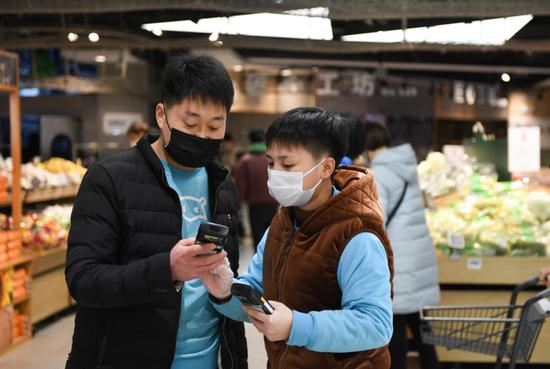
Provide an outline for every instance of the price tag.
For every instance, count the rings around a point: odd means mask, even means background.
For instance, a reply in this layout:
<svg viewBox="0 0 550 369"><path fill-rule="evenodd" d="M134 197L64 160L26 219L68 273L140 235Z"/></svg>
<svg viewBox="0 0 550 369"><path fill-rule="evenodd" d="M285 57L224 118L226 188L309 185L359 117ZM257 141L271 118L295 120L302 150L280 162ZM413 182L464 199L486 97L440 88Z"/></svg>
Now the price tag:
<svg viewBox="0 0 550 369"><path fill-rule="evenodd" d="M482 263L483 265L482 259L478 258L468 258L467 263L467 268L471 270L481 270L482 268Z"/></svg>
<svg viewBox="0 0 550 369"><path fill-rule="evenodd" d="M463 236L458 234L452 233L451 232L448 236L448 242L451 248L458 249L464 249L465 247L465 240Z"/></svg>

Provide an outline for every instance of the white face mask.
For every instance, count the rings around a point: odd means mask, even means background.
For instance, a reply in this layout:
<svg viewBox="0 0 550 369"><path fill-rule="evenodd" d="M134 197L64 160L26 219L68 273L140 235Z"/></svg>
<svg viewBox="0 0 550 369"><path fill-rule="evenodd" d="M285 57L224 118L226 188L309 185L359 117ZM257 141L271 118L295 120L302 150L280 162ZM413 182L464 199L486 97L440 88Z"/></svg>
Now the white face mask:
<svg viewBox="0 0 550 369"><path fill-rule="evenodd" d="M268 187L271 195L282 207L298 206L302 206L308 203L311 199L317 188L323 180L321 178L313 188L306 190L303 189L303 179L323 163L325 159L324 159L308 171L304 173L300 172L290 172L268 169Z"/></svg>

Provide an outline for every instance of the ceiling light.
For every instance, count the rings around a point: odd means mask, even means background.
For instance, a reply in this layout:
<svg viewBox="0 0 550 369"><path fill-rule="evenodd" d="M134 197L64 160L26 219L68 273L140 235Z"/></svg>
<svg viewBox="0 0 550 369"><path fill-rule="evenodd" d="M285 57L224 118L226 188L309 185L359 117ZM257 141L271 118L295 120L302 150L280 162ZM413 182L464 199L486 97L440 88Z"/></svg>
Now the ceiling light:
<svg viewBox="0 0 550 369"><path fill-rule="evenodd" d="M217 32L213 32L209 37L209 41L213 42L218 41L219 37L219 33Z"/></svg>
<svg viewBox="0 0 550 369"><path fill-rule="evenodd" d="M292 10L286 11L285 14L302 16L319 17L328 17L329 13L329 8L327 7L317 7L315 8L311 8Z"/></svg>
<svg viewBox="0 0 550 369"><path fill-rule="evenodd" d="M233 71L238 72L242 72L244 70L244 66L242 65L237 65L233 66Z"/></svg>
<svg viewBox="0 0 550 369"><path fill-rule="evenodd" d="M100 37L99 37L98 33L94 32L90 33L89 32L88 38L91 42L95 43L99 41Z"/></svg>
<svg viewBox="0 0 550 369"><path fill-rule="evenodd" d="M96 63L102 63L106 62L106 56L104 55L96 55L94 59Z"/></svg>
<svg viewBox="0 0 550 369"><path fill-rule="evenodd" d="M70 42L74 42L78 40L79 37L78 34L71 32L69 33L68 33L67 37Z"/></svg>
<svg viewBox="0 0 550 369"><path fill-rule="evenodd" d="M502 81L506 83L510 82L511 78L509 74L507 73L502 73L501 78Z"/></svg>
<svg viewBox="0 0 550 369"><path fill-rule="evenodd" d="M161 29L152 29L152 31L151 31L154 35L159 37L162 36L163 32Z"/></svg>
<svg viewBox="0 0 550 369"><path fill-rule="evenodd" d="M218 34L238 35L249 36L323 40L333 40L331 23L330 19L322 17L286 14L264 13L257 13L227 17L202 18L197 23L190 20L143 24L142 28L146 30L159 29L164 31Z"/></svg>
<svg viewBox="0 0 550 369"><path fill-rule="evenodd" d="M282 71L281 69L280 75L284 77L288 77L292 75L292 70L290 69L283 69Z"/></svg>
<svg viewBox="0 0 550 369"><path fill-rule="evenodd" d="M533 15L523 15L511 17L490 19L465 23L455 23L439 25L428 27L422 27L367 33L348 35L342 36L342 41L355 42L396 43L401 42L418 43L451 44L490 45L501 45L512 38L514 35L533 19Z"/></svg>

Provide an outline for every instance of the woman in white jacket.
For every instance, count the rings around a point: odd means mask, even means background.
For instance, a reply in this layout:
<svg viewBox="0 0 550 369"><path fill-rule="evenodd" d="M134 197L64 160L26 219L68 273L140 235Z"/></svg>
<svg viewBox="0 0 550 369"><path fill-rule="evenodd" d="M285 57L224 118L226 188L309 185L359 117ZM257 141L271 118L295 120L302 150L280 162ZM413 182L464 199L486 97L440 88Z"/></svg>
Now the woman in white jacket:
<svg viewBox="0 0 550 369"><path fill-rule="evenodd" d="M413 334L413 339L419 351L422 369L430 369L439 367L434 347L422 344L420 333L420 311L424 306L438 304L440 299L437 263L434 247L425 218L425 210L422 193L419 187L416 168L417 164L416 156L410 143L390 148L390 134L381 124L371 123L366 126L366 150L376 181L385 216L386 226L394 253L394 264L395 268L393 309L394 315L394 331L389 348L392 362L391 369L405 369L408 348L406 336L406 327L410 328Z"/></svg>

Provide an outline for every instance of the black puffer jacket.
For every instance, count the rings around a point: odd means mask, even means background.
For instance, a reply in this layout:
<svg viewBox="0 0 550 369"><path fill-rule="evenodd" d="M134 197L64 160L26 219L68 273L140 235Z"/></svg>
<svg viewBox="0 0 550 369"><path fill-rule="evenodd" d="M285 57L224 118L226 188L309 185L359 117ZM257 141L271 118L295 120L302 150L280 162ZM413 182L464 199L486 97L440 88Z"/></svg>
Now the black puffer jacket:
<svg viewBox="0 0 550 369"><path fill-rule="evenodd" d="M182 211L178 195L168 186L162 164L150 145L157 137L149 137L141 140L137 147L108 157L94 164L86 174L74 206L67 257L66 278L72 296L77 302L76 323L72 347L66 369L170 369L174 355L180 313L181 293L176 292L171 279L169 255L172 247L181 239ZM239 256L236 215L237 209L237 194L227 172L220 163L214 162L208 168L212 221L230 226L230 237L226 245L232 269L237 274ZM220 316L222 369L247 369L247 351L243 324Z"/></svg>

